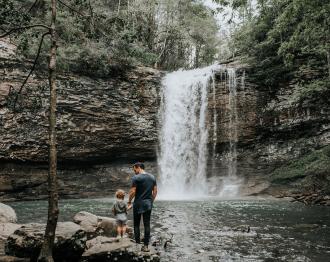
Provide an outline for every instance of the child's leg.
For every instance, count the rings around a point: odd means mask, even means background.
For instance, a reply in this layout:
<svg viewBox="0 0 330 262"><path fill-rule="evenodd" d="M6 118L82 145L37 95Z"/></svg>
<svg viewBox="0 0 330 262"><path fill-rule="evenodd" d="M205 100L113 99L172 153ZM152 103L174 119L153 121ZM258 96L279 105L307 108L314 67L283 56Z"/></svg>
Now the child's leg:
<svg viewBox="0 0 330 262"><path fill-rule="evenodd" d="M122 228L119 224L117 227L117 236L121 236Z"/></svg>
<svg viewBox="0 0 330 262"><path fill-rule="evenodd" d="M123 225L122 230L122 235L125 235L126 234L127 226L125 225Z"/></svg>
<svg viewBox="0 0 330 262"><path fill-rule="evenodd" d="M122 238L123 235L123 226L121 225L120 230L120 234Z"/></svg>

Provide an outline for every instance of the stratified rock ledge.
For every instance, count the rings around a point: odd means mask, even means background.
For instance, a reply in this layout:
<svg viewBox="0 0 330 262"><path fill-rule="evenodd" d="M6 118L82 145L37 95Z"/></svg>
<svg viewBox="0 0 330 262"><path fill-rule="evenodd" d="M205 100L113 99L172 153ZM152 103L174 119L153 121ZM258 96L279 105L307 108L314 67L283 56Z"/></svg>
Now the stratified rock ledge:
<svg viewBox="0 0 330 262"><path fill-rule="evenodd" d="M142 252L141 249L142 245L134 243L131 239L127 238L118 239L114 238L98 237L87 242L87 249L82 256L82 262L95 262L112 261L123 262L136 261L143 262L145 261L156 262L160 261L160 257L156 250L152 247L150 248L150 252Z"/></svg>

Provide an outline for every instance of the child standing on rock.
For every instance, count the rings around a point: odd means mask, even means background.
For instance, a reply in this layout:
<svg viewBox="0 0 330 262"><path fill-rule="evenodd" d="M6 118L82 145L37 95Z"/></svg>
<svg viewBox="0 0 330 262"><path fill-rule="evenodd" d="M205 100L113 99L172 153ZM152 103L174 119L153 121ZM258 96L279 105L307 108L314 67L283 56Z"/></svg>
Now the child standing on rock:
<svg viewBox="0 0 330 262"><path fill-rule="evenodd" d="M128 210L126 202L124 200L125 196L125 192L122 190L117 190L115 194L116 197L116 201L112 209L112 211L115 216L117 225L117 238L127 237L126 231L127 225L126 227L127 219L127 212Z"/></svg>

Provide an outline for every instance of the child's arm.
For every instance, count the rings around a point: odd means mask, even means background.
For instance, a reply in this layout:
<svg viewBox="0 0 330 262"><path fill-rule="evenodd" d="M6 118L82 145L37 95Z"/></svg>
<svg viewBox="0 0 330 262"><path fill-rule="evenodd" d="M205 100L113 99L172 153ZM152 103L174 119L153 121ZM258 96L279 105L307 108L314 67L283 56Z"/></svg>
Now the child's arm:
<svg viewBox="0 0 330 262"><path fill-rule="evenodd" d="M115 204L112 208L112 212L115 216L116 215Z"/></svg>

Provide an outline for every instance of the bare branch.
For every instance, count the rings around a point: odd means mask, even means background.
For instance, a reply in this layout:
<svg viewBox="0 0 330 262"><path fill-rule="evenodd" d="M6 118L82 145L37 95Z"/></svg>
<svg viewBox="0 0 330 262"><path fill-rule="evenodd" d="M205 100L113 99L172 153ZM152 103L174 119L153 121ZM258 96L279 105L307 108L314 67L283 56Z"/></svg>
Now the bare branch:
<svg viewBox="0 0 330 262"><path fill-rule="evenodd" d="M38 27L45 28L49 30L50 30L50 27L47 26L43 24L34 24L36 25L31 25L19 27L11 28L10 30L5 33L1 35L0 34L0 38L3 38L15 32L20 30L33 28Z"/></svg>
<svg viewBox="0 0 330 262"><path fill-rule="evenodd" d="M50 34L50 32L47 32L43 34L41 38L37 52L37 54L34 61L33 65L29 73L25 79L24 80L19 90L16 95L13 106L14 111L18 98L22 91L29 78L33 72L37 63L38 58L39 58L43 42L46 35Z"/></svg>
<svg viewBox="0 0 330 262"><path fill-rule="evenodd" d="M65 3L61 0L58 0L58 2L72 11L80 15L80 16L87 17L89 16L87 15L86 15L80 12L74 8Z"/></svg>
<svg viewBox="0 0 330 262"><path fill-rule="evenodd" d="M35 0L31 7L29 8L28 12L31 12L32 10L36 5L39 0Z"/></svg>

